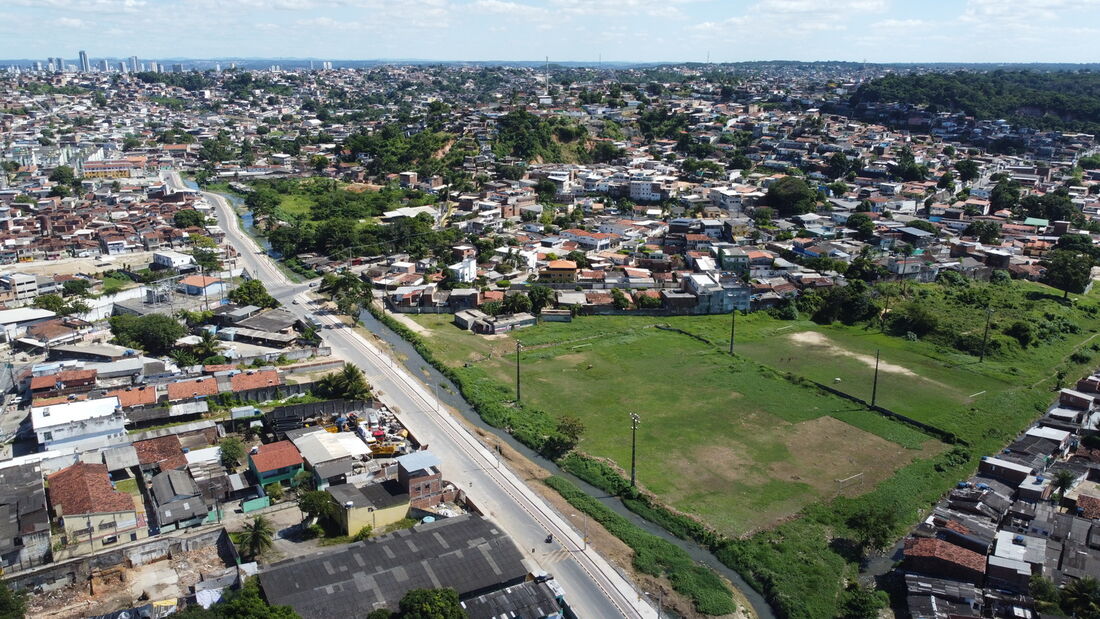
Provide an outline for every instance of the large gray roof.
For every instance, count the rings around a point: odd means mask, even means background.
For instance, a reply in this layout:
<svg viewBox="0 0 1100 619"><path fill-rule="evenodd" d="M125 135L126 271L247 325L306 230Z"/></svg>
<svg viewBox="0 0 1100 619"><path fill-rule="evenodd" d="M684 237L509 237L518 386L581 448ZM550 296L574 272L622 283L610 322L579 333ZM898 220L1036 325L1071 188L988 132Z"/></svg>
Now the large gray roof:
<svg viewBox="0 0 1100 619"><path fill-rule="evenodd" d="M276 605L290 605L303 619L362 616L377 608L396 609L400 600L408 590L420 588L454 588L462 598L470 598L522 582L526 575L521 554L511 540L494 523L477 516L466 515L421 525L378 538L274 564L260 573L259 579L269 602Z"/></svg>

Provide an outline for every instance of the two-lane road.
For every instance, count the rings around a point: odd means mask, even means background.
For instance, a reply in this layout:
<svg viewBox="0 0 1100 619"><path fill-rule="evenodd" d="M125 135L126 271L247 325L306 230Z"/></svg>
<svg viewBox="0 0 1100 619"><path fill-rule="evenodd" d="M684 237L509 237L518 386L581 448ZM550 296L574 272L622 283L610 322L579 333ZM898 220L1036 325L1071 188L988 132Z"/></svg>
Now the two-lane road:
<svg viewBox="0 0 1100 619"><path fill-rule="evenodd" d="M507 531L523 552L555 577L578 615L585 618L658 617L654 604L592 548L586 548L581 535L447 411L431 392L392 358L335 316L319 312L307 295L309 285L291 283L243 230L229 202L217 194L203 194L214 207L227 240L241 253L240 262L251 276L263 281L271 294L299 317L313 312L328 327L322 332L334 355L362 368L381 400L397 412L405 425L442 460L444 476L464 490L478 507ZM175 186L184 186L175 173L168 176ZM547 544L544 540L552 532L555 542Z"/></svg>

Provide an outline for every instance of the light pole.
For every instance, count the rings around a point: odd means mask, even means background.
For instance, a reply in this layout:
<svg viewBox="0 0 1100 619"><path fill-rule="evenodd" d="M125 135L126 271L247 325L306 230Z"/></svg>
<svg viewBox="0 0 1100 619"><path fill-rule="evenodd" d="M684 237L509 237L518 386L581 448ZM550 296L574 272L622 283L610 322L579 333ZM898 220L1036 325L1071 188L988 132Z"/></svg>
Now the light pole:
<svg viewBox="0 0 1100 619"><path fill-rule="evenodd" d="M873 408L876 404L877 398L877 384L879 373L880 350L876 349L875 366L875 370L874 374L872 396L871 405Z"/></svg>
<svg viewBox="0 0 1100 619"><path fill-rule="evenodd" d="M731 313L731 327L729 349L729 354L733 356L734 352L735 333L736 321L737 309L738 308L734 307Z"/></svg>
<svg viewBox="0 0 1100 619"><path fill-rule="evenodd" d="M630 413L632 429L632 440L631 463L631 487L636 486L636 433L637 427L640 421L640 416L636 413Z"/></svg>
<svg viewBox="0 0 1100 619"><path fill-rule="evenodd" d="M658 619L662 616L663 597L663 590L659 590L657 596L657 613ZM654 594L644 590L645 595L651 598L655 597Z"/></svg>
<svg viewBox="0 0 1100 619"><path fill-rule="evenodd" d="M582 512L584 518L583 533L583 545L582 552L587 550L588 530L588 519L587 512ZM577 514L573 514L574 518Z"/></svg>
<svg viewBox="0 0 1100 619"><path fill-rule="evenodd" d="M986 321L983 336L982 346L979 361L979 363L983 363L986 352L986 348L991 318L993 314L993 309L987 306L986 313Z"/></svg>
<svg viewBox="0 0 1100 619"><path fill-rule="evenodd" d="M520 371L520 359L521 343L517 340L515 344L516 348L516 376L515 380L516 384L516 401L518 405L521 401L521 394Z"/></svg>

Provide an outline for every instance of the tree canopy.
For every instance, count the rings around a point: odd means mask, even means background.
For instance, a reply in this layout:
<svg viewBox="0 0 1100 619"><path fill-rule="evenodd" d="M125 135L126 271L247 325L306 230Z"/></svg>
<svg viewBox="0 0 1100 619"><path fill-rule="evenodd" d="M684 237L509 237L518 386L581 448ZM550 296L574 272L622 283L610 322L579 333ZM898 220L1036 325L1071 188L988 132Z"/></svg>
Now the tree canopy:
<svg viewBox="0 0 1100 619"><path fill-rule="evenodd" d="M791 176L786 176L774 182L769 188L765 198L767 205L775 209L783 217L807 213L814 210L816 203L816 194L802 178Z"/></svg>

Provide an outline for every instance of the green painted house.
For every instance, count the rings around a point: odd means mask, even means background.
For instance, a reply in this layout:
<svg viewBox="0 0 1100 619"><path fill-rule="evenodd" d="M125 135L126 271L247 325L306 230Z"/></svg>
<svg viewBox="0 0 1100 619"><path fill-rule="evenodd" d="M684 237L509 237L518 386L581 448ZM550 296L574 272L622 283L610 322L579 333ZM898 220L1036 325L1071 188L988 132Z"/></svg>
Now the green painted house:
<svg viewBox="0 0 1100 619"><path fill-rule="evenodd" d="M249 454L249 468L254 478L262 485L279 482L289 481L299 472L303 470L303 460L299 452L292 442L285 440L260 446L255 452Z"/></svg>

